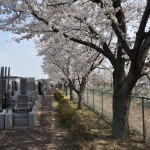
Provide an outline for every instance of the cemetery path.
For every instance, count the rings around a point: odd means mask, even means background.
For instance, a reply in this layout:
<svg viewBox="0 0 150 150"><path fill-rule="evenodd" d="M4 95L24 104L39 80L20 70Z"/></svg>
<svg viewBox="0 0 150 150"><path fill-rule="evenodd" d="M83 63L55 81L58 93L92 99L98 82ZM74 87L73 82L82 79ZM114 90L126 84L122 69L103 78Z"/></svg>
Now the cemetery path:
<svg viewBox="0 0 150 150"><path fill-rule="evenodd" d="M13 129L2 131L0 133L0 150L67 150L67 142L66 144L67 138L67 134L66 130L61 127L59 123L59 118L58 120L57 112L52 106L53 96L51 95L47 95L44 100L41 100L40 103L39 109L37 117L36 127L32 129L26 128L28 129Z"/></svg>

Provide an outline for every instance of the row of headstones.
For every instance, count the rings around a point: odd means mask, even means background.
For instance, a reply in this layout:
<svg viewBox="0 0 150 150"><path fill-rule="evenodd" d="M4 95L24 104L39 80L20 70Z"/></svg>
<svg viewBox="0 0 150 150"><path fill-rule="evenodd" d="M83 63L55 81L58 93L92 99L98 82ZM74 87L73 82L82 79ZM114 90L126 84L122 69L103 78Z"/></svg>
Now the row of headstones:
<svg viewBox="0 0 150 150"><path fill-rule="evenodd" d="M37 98L38 92L38 86L36 86L35 79L36 78L27 78L11 77L9 80L9 87L7 91L7 92L0 93L0 110L2 113L2 110L9 107L13 107L15 112L19 112L22 111L27 112L31 110ZM2 80L3 80L1 76L0 78L0 86L2 86ZM2 90L2 87L1 88Z"/></svg>

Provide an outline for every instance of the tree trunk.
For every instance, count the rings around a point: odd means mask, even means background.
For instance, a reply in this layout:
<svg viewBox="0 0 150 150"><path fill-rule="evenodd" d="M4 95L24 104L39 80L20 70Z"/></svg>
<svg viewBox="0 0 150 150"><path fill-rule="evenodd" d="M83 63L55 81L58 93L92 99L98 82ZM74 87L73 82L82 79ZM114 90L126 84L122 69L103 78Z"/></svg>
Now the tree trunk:
<svg viewBox="0 0 150 150"><path fill-rule="evenodd" d="M78 95L78 109L82 109L83 107L84 95L84 91L80 91Z"/></svg>
<svg viewBox="0 0 150 150"><path fill-rule="evenodd" d="M67 90L67 86L66 85L65 92L66 96L68 96Z"/></svg>
<svg viewBox="0 0 150 150"><path fill-rule="evenodd" d="M87 77L82 77L82 82L81 80L80 88L78 94L78 109L82 109L83 108L84 96L84 92L86 87Z"/></svg>
<svg viewBox="0 0 150 150"><path fill-rule="evenodd" d="M113 96L113 119L112 132L113 138L117 139L128 138L129 134L129 122L128 120L129 116L130 100L130 96L123 96L123 95L119 93L120 92L122 91L120 91L117 93L114 93Z"/></svg>
<svg viewBox="0 0 150 150"><path fill-rule="evenodd" d="M70 87L69 86L70 90L70 100L73 100L73 89Z"/></svg>
<svg viewBox="0 0 150 150"><path fill-rule="evenodd" d="M64 84L64 92L67 97L67 86L65 82Z"/></svg>
<svg viewBox="0 0 150 150"><path fill-rule="evenodd" d="M138 73L136 73L136 71L133 65L132 66L127 76L126 77L124 72L120 72L114 71L113 76L113 117L112 134L114 139L127 139L129 136L129 123L128 119L129 117L129 113L131 97L132 90L134 87L138 79Z"/></svg>

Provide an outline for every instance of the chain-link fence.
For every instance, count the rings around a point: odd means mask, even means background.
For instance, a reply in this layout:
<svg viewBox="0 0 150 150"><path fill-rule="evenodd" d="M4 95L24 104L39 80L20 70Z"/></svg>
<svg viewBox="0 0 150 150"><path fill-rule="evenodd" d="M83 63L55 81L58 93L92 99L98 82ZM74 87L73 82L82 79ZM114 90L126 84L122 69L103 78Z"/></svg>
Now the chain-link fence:
<svg viewBox="0 0 150 150"><path fill-rule="evenodd" d="M137 138L141 140L146 141L150 140L150 98L142 97L138 97L132 96L131 99L130 110L129 121L130 129L130 133L131 137ZM106 119L112 121L113 113L112 106L113 94L111 93L106 92L102 92L98 90L90 89L89 88L85 90L84 97L84 104L92 109L97 113ZM78 99L77 93L73 92L74 99L77 101ZM68 89L68 93L69 95L69 91Z"/></svg>

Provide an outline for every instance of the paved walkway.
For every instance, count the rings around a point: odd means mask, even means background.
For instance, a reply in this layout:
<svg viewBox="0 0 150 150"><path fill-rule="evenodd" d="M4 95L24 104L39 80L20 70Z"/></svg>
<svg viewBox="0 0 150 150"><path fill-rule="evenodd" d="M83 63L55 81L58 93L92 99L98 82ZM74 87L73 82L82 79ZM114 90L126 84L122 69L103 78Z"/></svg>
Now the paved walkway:
<svg viewBox="0 0 150 150"><path fill-rule="evenodd" d="M52 107L53 95L47 95L45 99L41 101L41 105L38 113L36 127L32 129L17 129L19 130L13 129L4 131L0 131L0 150L66 150L65 147L65 140L67 133L63 128L59 125L56 113L57 113Z"/></svg>

